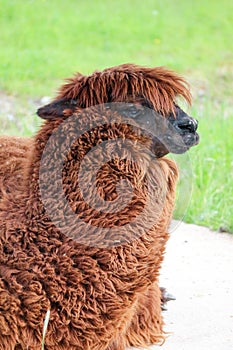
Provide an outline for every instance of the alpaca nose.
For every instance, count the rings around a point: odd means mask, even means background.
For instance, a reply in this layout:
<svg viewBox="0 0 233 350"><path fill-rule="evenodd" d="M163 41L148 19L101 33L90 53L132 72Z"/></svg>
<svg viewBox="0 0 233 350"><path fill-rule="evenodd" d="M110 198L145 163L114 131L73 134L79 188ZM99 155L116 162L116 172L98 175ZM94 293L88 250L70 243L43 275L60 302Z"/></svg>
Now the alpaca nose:
<svg viewBox="0 0 233 350"><path fill-rule="evenodd" d="M178 121L177 119L176 127L182 131L188 131L192 133L196 132L198 125L198 121L196 119L190 118L186 118Z"/></svg>

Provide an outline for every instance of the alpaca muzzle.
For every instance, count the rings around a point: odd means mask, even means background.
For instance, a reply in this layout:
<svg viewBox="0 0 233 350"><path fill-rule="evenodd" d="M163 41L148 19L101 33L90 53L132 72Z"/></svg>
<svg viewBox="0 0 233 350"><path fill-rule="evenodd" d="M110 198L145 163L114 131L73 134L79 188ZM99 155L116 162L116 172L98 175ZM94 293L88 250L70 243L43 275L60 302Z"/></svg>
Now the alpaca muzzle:
<svg viewBox="0 0 233 350"><path fill-rule="evenodd" d="M176 104L175 109L175 116L171 113L168 118L170 125L170 130L172 130L173 137L170 135L168 136L170 144L169 151L173 153L183 153L193 146L197 145L199 142L199 134L197 133L198 125L198 121L187 114L178 106Z"/></svg>

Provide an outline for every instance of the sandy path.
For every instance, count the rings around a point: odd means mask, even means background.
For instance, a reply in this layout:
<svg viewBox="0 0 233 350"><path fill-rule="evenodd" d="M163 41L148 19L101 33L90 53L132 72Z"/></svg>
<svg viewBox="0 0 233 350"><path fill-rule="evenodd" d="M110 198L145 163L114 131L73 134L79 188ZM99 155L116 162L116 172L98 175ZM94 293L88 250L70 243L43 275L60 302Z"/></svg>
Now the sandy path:
<svg viewBox="0 0 233 350"><path fill-rule="evenodd" d="M233 235L212 232L207 228L182 223L171 233L171 237L167 247L167 251L162 272L161 281L161 285L166 287L170 292L176 296L177 301L171 301L168 305L168 311L164 312L164 316L166 324L166 331L173 332L162 347L153 346L149 349L174 350L233 350Z"/></svg>

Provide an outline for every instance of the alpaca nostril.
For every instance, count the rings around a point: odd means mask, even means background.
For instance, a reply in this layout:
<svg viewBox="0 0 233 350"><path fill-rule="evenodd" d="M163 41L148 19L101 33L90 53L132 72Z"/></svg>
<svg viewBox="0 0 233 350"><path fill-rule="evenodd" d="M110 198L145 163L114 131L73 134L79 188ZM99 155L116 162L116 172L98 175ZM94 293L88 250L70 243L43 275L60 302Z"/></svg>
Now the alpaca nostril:
<svg viewBox="0 0 233 350"><path fill-rule="evenodd" d="M183 120L178 122L177 124L177 128L181 131L187 131L192 132L192 133L196 131L198 126L198 121L192 118L188 118L190 119Z"/></svg>
<svg viewBox="0 0 233 350"><path fill-rule="evenodd" d="M191 132L195 132L197 129L198 125L198 121L195 119L191 119L190 122L190 130Z"/></svg>

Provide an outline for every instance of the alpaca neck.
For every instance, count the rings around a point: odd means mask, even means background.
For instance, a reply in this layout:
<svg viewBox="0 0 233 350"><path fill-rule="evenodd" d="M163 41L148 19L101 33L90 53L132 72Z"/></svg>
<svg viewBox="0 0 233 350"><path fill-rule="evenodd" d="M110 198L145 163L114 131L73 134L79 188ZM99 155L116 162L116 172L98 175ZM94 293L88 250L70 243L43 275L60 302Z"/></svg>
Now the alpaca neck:
<svg viewBox="0 0 233 350"><path fill-rule="evenodd" d="M140 212L140 202L142 209L145 198L143 187L143 179L150 166L152 160L145 147L132 139L130 144L125 145L124 142L128 142L127 137L133 137L129 133L127 125L114 125L107 129L101 127L87 133L77 139L77 130L83 130L80 119L75 115L75 119L62 123L63 119L51 120L44 125L35 137L34 146L32 150L26 179L28 191L26 206L26 215L31 219L48 214L57 225L61 222L72 216L72 212L78 215L91 212L90 221L101 217L103 221L107 220L108 225L118 225L119 218L115 215L115 220L111 214L112 210L116 212L125 206L132 193L133 187L135 191L134 200ZM104 150L103 156L99 153L89 153L90 157L86 164L85 172L80 171L82 161L89 151L102 144L106 145L105 141L109 142ZM116 205L118 196L117 187L122 180L127 180L131 183L132 188L128 187L124 190L119 202L120 208ZM138 214L128 209L121 216L127 221ZM100 197L101 207L93 210L92 203L97 208L95 199ZM92 164L96 164L100 171L94 174ZM87 121L90 131L93 126L92 120ZM109 214L103 214L101 210L106 207ZM96 114L94 119L103 118L101 114ZM120 140L116 147L111 141L116 140ZM97 196L92 196L96 187L98 192ZM80 180L85 189L80 188ZM79 123L77 128L77 119Z"/></svg>
<svg viewBox="0 0 233 350"><path fill-rule="evenodd" d="M47 143L53 131L61 122L56 120L57 121L50 121L45 123L39 131L34 138L34 142L29 157L26 175L25 174L25 179L24 188L26 188L26 211L27 215L31 218L36 218L41 215L45 213L45 210L42 198L41 197L41 184L40 180L41 166L41 162L43 158L43 154Z"/></svg>

